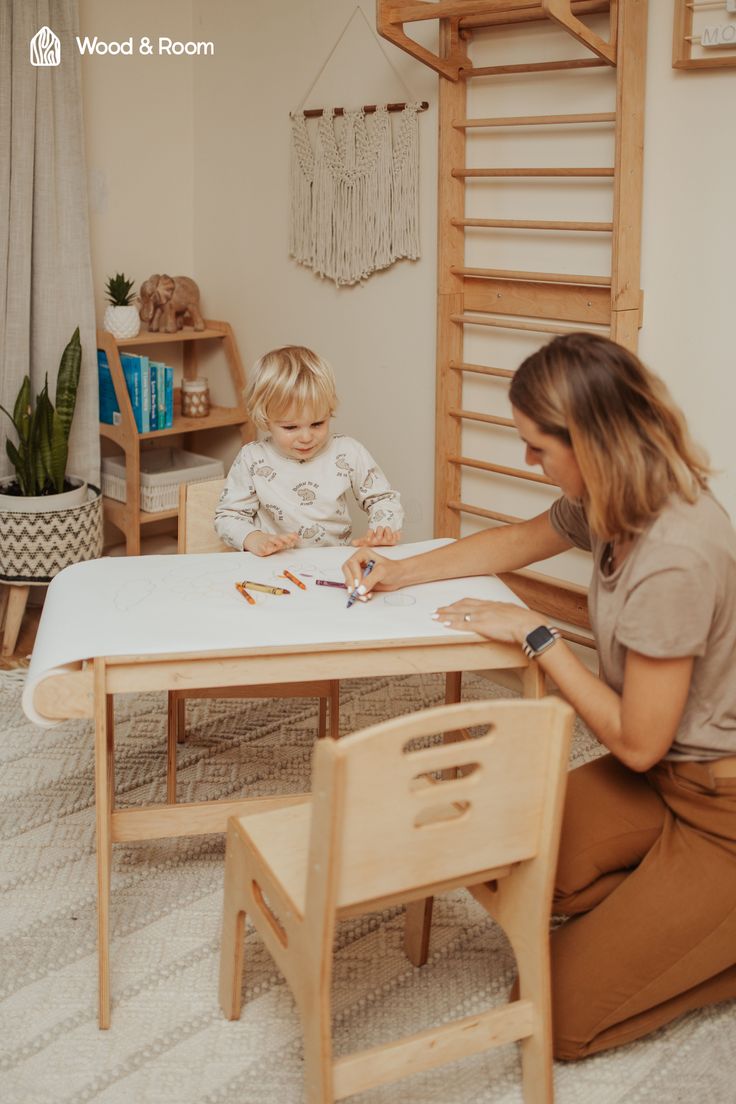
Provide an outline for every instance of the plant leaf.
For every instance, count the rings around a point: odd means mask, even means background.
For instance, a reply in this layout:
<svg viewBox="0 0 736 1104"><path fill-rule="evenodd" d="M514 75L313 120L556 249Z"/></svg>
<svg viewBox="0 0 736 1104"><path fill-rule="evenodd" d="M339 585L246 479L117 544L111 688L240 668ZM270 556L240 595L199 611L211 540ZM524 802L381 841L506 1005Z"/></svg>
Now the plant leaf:
<svg viewBox="0 0 736 1104"><path fill-rule="evenodd" d="M62 355L57 378L56 391L56 409L64 435L65 440L68 440L76 402L78 386L80 375L82 350L79 333L79 327L77 327Z"/></svg>
<svg viewBox="0 0 736 1104"><path fill-rule="evenodd" d="M31 394L30 377L25 375L16 398L12 420L20 439L25 438L27 441L28 427L28 421L30 416Z"/></svg>

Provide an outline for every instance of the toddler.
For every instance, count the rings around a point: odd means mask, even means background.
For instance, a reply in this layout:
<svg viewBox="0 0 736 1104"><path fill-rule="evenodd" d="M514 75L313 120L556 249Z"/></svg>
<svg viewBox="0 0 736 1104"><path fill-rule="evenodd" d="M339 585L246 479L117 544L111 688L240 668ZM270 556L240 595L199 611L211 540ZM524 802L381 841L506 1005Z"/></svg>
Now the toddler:
<svg viewBox="0 0 736 1104"><path fill-rule="evenodd" d="M246 393L246 402L253 424L268 435L243 446L231 467L215 515L215 528L222 541L264 557L293 546L345 545L350 542L353 530L346 500L348 489L368 515L369 527L364 536L351 542L356 546L390 546L399 542L404 513L399 498L367 450L354 438L330 433L330 420L337 407L335 381L330 365L304 346L288 346L266 353L255 365Z"/></svg>

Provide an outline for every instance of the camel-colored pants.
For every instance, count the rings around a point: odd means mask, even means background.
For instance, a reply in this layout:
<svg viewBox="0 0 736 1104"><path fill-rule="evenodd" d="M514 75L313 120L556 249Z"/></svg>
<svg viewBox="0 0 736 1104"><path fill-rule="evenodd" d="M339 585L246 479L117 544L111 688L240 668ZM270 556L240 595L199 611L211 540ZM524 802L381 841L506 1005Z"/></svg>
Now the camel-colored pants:
<svg viewBox="0 0 736 1104"><path fill-rule="evenodd" d="M736 997L736 777L714 779L707 763L661 763L645 774L633 773L610 754L572 771L569 777L553 910L571 917L551 934L553 1020L556 1058L572 1060L631 1042L693 1009Z"/></svg>

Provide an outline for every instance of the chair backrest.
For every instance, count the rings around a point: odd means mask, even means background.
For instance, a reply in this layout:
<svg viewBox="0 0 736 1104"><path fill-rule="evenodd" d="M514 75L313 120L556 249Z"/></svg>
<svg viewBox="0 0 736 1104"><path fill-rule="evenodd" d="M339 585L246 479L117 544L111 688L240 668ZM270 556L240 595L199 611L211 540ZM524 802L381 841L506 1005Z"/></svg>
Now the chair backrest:
<svg viewBox="0 0 736 1104"><path fill-rule="evenodd" d="M226 480L219 479L185 484L181 485L179 497L178 539L178 553L202 553L236 551L220 540L214 528L214 513Z"/></svg>
<svg viewBox="0 0 736 1104"><path fill-rule="evenodd" d="M339 907L382 898L455 880L457 884L469 884L475 873L534 857L549 844L547 837L559 823L574 713L569 706L556 699L488 701L437 707L377 725L337 741L320 741L315 748L313 783L314 799L306 911L323 898ZM429 736L486 726L486 733L451 743L428 742ZM330 860L330 875L325 877L325 861Z"/></svg>

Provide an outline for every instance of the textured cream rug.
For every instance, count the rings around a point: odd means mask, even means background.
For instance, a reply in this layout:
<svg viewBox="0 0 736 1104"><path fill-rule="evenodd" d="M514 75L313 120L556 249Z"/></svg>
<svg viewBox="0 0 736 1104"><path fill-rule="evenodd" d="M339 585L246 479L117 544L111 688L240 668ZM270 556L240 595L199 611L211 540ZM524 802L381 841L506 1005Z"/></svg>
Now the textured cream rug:
<svg viewBox="0 0 736 1104"><path fill-rule="evenodd" d="M289 991L253 932L248 933L246 1003L239 1023L224 1022L215 998L224 849L220 836L115 846L112 919L112 1029L97 1031L93 771L91 725L78 721L44 732L27 723L19 707L23 672L0 673L0 877L0 1099L5 1104L140 1104L297 1104L302 1098L300 1023ZM460 892L436 902L430 963L420 971L410 966L401 949L402 915L397 909L341 925L337 941L334 998L337 1050L366 1045L504 1000L511 975L511 957L503 937L470 898ZM736 1100L736 1011L730 1003L689 1016L646 1040L578 1064L555 1065L557 1104L730 1104ZM211 701L189 705L189 740L180 751L180 801L230 795L245 787L257 793L306 789L317 708L310 702ZM365 1104L496 1104L521 1103L517 1050L512 1046L353 1098ZM131 804L162 799L164 790L165 703L162 695L143 695L118 701L118 802ZM440 678L414 677L343 683L343 731L441 701ZM466 698L506 694L474 675L466 679ZM595 754L591 740L579 731L573 752L576 763Z"/></svg>

